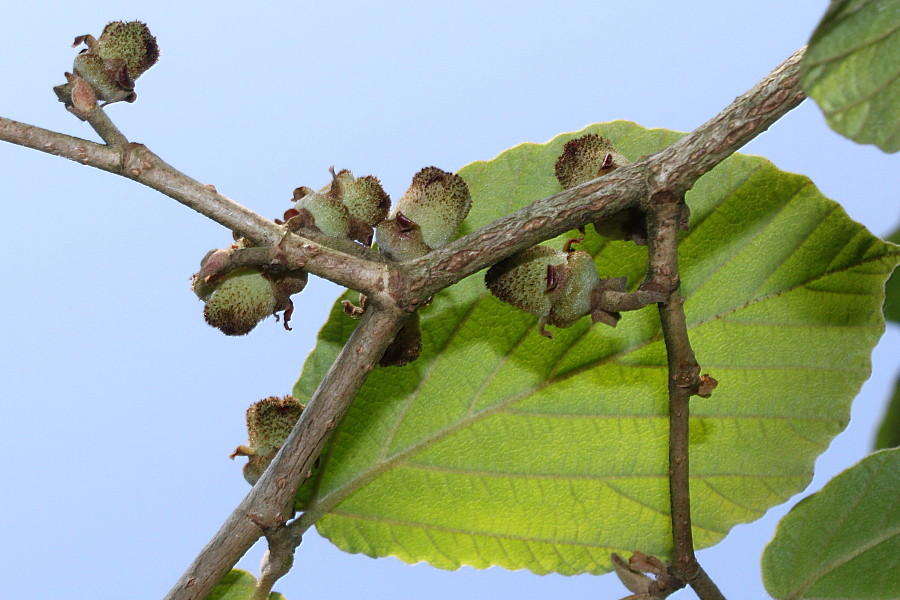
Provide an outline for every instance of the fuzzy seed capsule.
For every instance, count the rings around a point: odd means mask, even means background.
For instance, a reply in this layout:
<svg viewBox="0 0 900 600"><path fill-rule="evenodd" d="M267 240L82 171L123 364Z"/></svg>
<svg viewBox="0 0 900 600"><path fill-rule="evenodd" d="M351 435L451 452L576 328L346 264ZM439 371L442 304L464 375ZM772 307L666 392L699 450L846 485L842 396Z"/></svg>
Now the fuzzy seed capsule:
<svg viewBox="0 0 900 600"><path fill-rule="evenodd" d="M157 62L159 55L159 50L155 38L144 23L138 21L126 22L117 21L107 24L97 42L97 54L102 58L108 60L121 59L125 61L130 79L134 81Z"/></svg>
<svg viewBox="0 0 900 600"><path fill-rule="evenodd" d="M297 270L271 274L265 273L254 267L240 267L220 276L219 272L229 265L232 249L210 251L201 263L201 270L192 278L192 288L199 298L205 302L204 317L208 324L219 329L227 335L237 336L248 334L260 322L267 317L284 311L284 328L290 330L289 323L293 310L292 295L300 292L305 288L308 276L305 271Z"/></svg>
<svg viewBox="0 0 900 600"><path fill-rule="evenodd" d="M568 189L609 173L629 163L627 159L617 151L609 140L595 134L588 134L568 141L555 166L555 176L564 189ZM609 239L622 240L631 240L640 245L646 244L646 219L643 211L637 208L629 208L593 224L597 233Z"/></svg>
<svg viewBox="0 0 900 600"><path fill-rule="evenodd" d="M139 21L125 22L117 21L107 24L99 38L88 35L76 37L75 44L85 43L88 48L75 57L73 68L74 74L67 74L68 83L54 88L60 100L82 117L94 107L86 100L86 93L78 87L86 83L93 90L96 98L106 104L122 101L133 102L137 96L134 90L136 79L157 62L159 51L156 41L145 24Z"/></svg>
<svg viewBox="0 0 900 600"><path fill-rule="evenodd" d="M582 317L592 313L594 292L600 281L592 257L584 251L560 250L546 246L538 245L510 257L490 268L485 277L487 287L497 298L522 310L540 317L540 332L547 337L553 337L544 329L547 324L562 328L569 327Z"/></svg>
<svg viewBox="0 0 900 600"><path fill-rule="evenodd" d="M374 227L386 218L390 204L390 198L384 191L378 179L373 176L355 178L349 170L343 170L337 173L331 168L332 182L315 192L306 187L297 188L294 193L295 208L300 214L304 226L316 228L326 235L356 240L368 246L372 242Z"/></svg>
<svg viewBox="0 0 900 600"><path fill-rule="evenodd" d="M464 180L456 174L447 172L435 167L426 167L418 172L414 177L411 185L404 195L399 199L394 210L394 215L400 213L421 227L424 242L433 250L445 245L454 238L460 225L468 214L471 206L471 200L468 187Z"/></svg>
<svg viewBox="0 0 900 600"><path fill-rule="evenodd" d="M410 260L424 255L433 250L424 241L421 227L416 223L405 217L404 213L398 213L393 217L382 222L375 228L375 238L380 252L389 259L397 261Z"/></svg>
<svg viewBox="0 0 900 600"><path fill-rule="evenodd" d="M203 313L208 324L220 330L227 335L234 336L246 335L260 322L270 315L274 314L277 303L271 284L258 269L243 267L228 273L207 298Z"/></svg>
<svg viewBox="0 0 900 600"><path fill-rule="evenodd" d="M617 168L626 165L629 161L615 149L611 142L607 139L595 134L587 134L578 138L573 139L566 143L564 149L555 166L555 174L557 179L566 190L611 172Z"/></svg>
<svg viewBox="0 0 900 600"><path fill-rule="evenodd" d="M426 167L415 175L411 185L395 206L390 218L379 224L376 229L376 240L382 253L393 260L402 261L418 257L444 245L453 239L471 207L471 199L467 185L461 177L434 167Z"/></svg>
<svg viewBox="0 0 900 600"><path fill-rule="evenodd" d="M248 435L248 446L240 445L231 456L232 460L235 456L248 456L249 460L243 469L244 478L253 486L271 462L299 419L305 407L299 400L292 396L280 397L270 397L253 404L247 409L246 416Z"/></svg>

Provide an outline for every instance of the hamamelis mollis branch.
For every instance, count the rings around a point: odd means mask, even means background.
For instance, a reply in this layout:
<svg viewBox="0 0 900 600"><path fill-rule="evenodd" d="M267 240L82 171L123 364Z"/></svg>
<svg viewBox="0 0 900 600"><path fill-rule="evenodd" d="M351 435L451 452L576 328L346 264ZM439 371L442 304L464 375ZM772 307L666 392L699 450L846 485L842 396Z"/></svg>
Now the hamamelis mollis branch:
<svg viewBox="0 0 900 600"><path fill-rule="evenodd" d="M104 145L0 117L0 139L62 157L134 180L164 194L220 224L257 245L271 248L269 262L280 262L290 269L302 268L343 286L364 291L371 297L383 293L389 270L383 261L368 260L355 253L334 248L342 242L326 245L321 238L317 241L291 232L219 193L214 186L201 183L175 169L142 144L131 143L106 119L102 109L96 108L87 120L89 124L97 126L98 134L117 144Z"/></svg>
<svg viewBox="0 0 900 600"><path fill-rule="evenodd" d="M683 194L705 173L757 136L806 98L799 84L800 65L805 49L800 49L750 90L738 98L717 116L659 153L622 167L607 175L541 200L403 266L411 296L426 298L446 287L517 252L586 224L606 218L619 211L639 205L657 191L665 190Z"/></svg>
<svg viewBox="0 0 900 600"><path fill-rule="evenodd" d="M308 475L318 454L334 427L338 424L369 373L374 369L387 346L410 314L390 306L370 305L303 412L298 422L269 467L168 594L166 600L200 600L206 597L243 554L263 535L278 536L283 531L294 534L282 526L291 518L290 508L297 487ZM282 548L278 555L284 560L285 552Z"/></svg>
<svg viewBox="0 0 900 600"><path fill-rule="evenodd" d="M285 514L286 500L292 497L336 424L389 343L416 306L440 290L515 253L587 223L599 221L623 209L639 206L658 191L683 194L699 177L771 125L805 98L798 84L802 49L712 120L663 151L597 179L542 200L415 260L391 265L342 252L293 233L251 211L171 167L141 144L129 143L109 130L100 133L108 146L0 118L0 139L60 156L138 181L180 202L260 246L275 248L261 259L282 261L288 268L301 268L368 295L372 305L325 377L290 437L267 471L169 593L167 600L204 598L256 540L281 528L290 516Z"/></svg>

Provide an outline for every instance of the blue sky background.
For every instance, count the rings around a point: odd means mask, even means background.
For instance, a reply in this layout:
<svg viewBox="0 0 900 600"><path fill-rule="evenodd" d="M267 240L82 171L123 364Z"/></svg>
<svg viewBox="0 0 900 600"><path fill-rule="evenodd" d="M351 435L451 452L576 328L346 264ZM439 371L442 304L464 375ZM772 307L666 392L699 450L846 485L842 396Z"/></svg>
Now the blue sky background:
<svg viewBox="0 0 900 600"><path fill-rule="evenodd" d="M399 197L418 168L432 164L451 171L525 141L542 142L594 122L625 118L646 126L688 131L710 118L805 43L828 2L760 0L754 3L585 1L456 3L247 2L65 3L10 3L0 21L0 115L91 139L97 136L58 105L50 87L62 83L76 52L68 46L77 34L98 33L109 20L146 20L163 49L160 63L139 80L137 103L113 105L108 112L130 139L144 143L178 168L268 217L280 216L298 185L325 185L329 166L378 175L393 198ZM204 324L188 279L208 249L229 244L230 233L173 201L130 181L30 150L0 143L0 197L3 206L2 397L0 511L2 595L11 598L161 598L249 488L227 454L245 440L243 410L256 399L288 393L338 290L320 279L312 282L299 301L292 334L270 320L244 339L226 338ZM292 600L326 598L617 598L627 594L613 576L543 577L497 569L451 572L344 554L311 532L298 552L297 567L276 588ZM855 144L830 131L809 100L744 149L768 157L783 169L803 173L877 235L886 235L898 225L897 157ZM897 370L900 330L891 326L874 355L875 371L854 406L851 424L820 460L810 492L866 454ZM758 558L788 504L752 524L739 526L718 546L699 555L728 597L763 598ZM240 564L255 571L263 549L258 544Z"/></svg>

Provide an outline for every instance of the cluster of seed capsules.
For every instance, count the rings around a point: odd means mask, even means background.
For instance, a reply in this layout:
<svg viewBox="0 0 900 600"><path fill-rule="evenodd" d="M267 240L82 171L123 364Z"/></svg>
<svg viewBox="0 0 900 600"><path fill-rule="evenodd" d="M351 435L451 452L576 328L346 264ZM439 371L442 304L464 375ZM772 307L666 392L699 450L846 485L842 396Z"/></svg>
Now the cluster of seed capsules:
<svg viewBox="0 0 900 600"><path fill-rule="evenodd" d="M293 205L278 222L291 231L314 232L368 246L375 242L380 253L389 261L405 261L420 257L452 241L471 207L471 198L467 184L459 175L431 166L417 172L409 188L390 211L390 199L375 176L355 177L349 170L331 171L331 181L318 191L302 186L293 191ZM593 321L614 325L620 316L601 309L597 304L603 291L625 292L625 279L600 279L591 254L573 249L574 239L560 249L540 244L510 257L489 268L485 277L487 288L501 300L539 317L540 334L550 337L546 324L565 329L589 314ZM193 291L205 302L204 317L209 324L228 335L246 335L264 318L283 312L286 329L293 307L290 297L304 289L308 276L303 270L272 272L260 267L224 268L235 250L250 246L243 238L227 249L211 251L202 261L200 271L193 276ZM591 134L569 141L555 166L555 175L563 188L570 188L612 171L628 162L605 138ZM422 348L417 312L398 334L380 362L382 366L402 366L417 358ZM608 237L645 243L645 221L640 210L632 209L594 226Z"/></svg>
<svg viewBox="0 0 900 600"><path fill-rule="evenodd" d="M279 222L290 231L313 232L370 246L375 241L381 254L391 261L403 261L416 258L444 245L454 238L471 205L468 187L461 176L428 166L415 175L409 188L390 212L390 199L375 176L355 177L349 170L331 171L332 181L317 191L307 187L298 187L293 194L294 205ZM204 317L209 324L228 335L245 335L267 316L283 312L286 328L293 308L290 296L303 290L308 277L303 270L273 272L257 267L240 267L221 275L234 250L248 247L250 243L242 238L229 248L210 252L201 263L201 270L193 276L193 291L205 302ZM380 362L384 366L400 366L414 360L422 349L418 317L416 313L399 334Z"/></svg>
<svg viewBox="0 0 900 600"><path fill-rule="evenodd" d="M410 188L387 219L388 200L374 176L356 179L347 170L333 175L333 182L318 192L303 187L295 191L296 206L284 216L298 220L304 225L338 237L350 237L362 243L371 243L372 231L382 253L391 260L406 260L420 256L451 241L471 205L465 182L456 176L430 166L416 175ZM619 315L597 308L597 298L602 290L626 291L624 278L602 280L597 273L593 259L588 253L573 249L572 239L561 250L538 244L489 268L485 278L488 289L498 298L539 317L541 334L550 337L544 326L568 327L589 314L593 320L615 325ZM294 427L304 408L299 399L288 396L266 398L247 409L248 444L239 446L231 456L249 456L242 472L251 486L258 480ZM605 174L627 163L605 138L590 134L573 140L567 144L555 167L556 176L563 188L573 187ZM608 238L631 240L639 244L646 243L645 218L640 210L632 209L594 226ZM383 359L382 364L403 364L415 358L421 346L417 314L410 323L400 332ZM266 293L266 311L282 301ZM231 273L227 278L244 277L247 273ZM264 274L256 274L263 290Z"/></svg>

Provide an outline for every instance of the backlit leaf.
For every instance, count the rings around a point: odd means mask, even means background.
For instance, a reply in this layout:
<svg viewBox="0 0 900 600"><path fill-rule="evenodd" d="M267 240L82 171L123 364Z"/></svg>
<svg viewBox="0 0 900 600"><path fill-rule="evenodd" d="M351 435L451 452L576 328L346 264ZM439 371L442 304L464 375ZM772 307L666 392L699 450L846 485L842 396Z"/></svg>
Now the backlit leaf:
<svg viewBox="0 0 900 600"><path fill-rule="evenodd" d="M832 129L858 142L874 144L886 152L900 151L900 0L834 0L811 38L803 64L802 84L808 95L815 99Z"/></svg>
<svg viewBox="0 0 900 600"><path fill-rule="evenodd" d="M900 591L900 502L900 448L877 452L834 478L820 491L797 504L782 520L773 539L764 552L762 562L764 582L768 592L778 599L835 599L850 600L899 598Z"/></svg>
<svg viewBox="0 0 900 600"><path fill-rule="evenodd" d="M375 369L321 457L321 466L297 496L324 535L345 551L427 562L441 568L500 566L542 573L601 573L610 570L609 552L668 555L671 549L667 463L666 358L656 309L626 313L616 329L590 325L588 318L546 340L537 333L536 319L488 295L480 273L438 294L422 313L423 356L407 367ZM693 225L681 243L682 284L691 339L702 366L721 383L711 398L692 400L691 455L695 542L700 548L717 543L735 524L751 521L804 488L811 479L814 460L848 423L850 402L870 372L870 352L885 328L881 312L885 280L898 260L897 249L872 236L802 176L781 172L763 158L735 155L701 179L688 196ZM546 144L522 144L487 162L475 162L460 171L472 191L473 209L463 228L470 232L533 201L560 191L552 170L565 142L578 134L564 134ZM355 325L336 304L294 390L298 397L308 399ZM593 253L601 276L627 276L632 288L643 278L647 250L625 242L606 242L590 229L582 248ZM587 128L610 138L630 160L657 151L681 137L678 133L617 122Z"/></svg>
<svg viewBox="0 0 900 600"><path fill-rule="evenodd" d="M251 600L257 585L257 581L253 574L246 571L238 569L232 569L229 573L225 575L216 587L209 595L206 600ZM269 594L269 600L287 600L281 593L273 592Z"/></svg>

